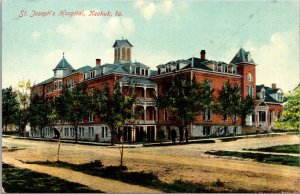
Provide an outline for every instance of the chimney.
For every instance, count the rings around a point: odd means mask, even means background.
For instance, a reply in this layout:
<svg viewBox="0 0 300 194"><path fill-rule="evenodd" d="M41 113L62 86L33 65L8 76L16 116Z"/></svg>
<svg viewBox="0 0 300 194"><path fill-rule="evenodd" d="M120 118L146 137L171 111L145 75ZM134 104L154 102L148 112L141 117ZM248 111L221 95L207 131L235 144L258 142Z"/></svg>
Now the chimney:
<svg viewBox="0 0 300 194"><path fill-rule="evenodd" d="M205 56L206 53L205 50L201 50L200 54L200 58L201 60L205 60L206 57Z"/></svg>
<svg viewBox="0 0 300 194"><path fill-rule="evenodd" d="M101 59L96 59L96 66L100 66L101 64Z"/></svg>
<svg viewBox="0 0 300 194"><path fill-rule="evenodd" d="M272 83L272 89L276 89L276 83Z"/></svg>

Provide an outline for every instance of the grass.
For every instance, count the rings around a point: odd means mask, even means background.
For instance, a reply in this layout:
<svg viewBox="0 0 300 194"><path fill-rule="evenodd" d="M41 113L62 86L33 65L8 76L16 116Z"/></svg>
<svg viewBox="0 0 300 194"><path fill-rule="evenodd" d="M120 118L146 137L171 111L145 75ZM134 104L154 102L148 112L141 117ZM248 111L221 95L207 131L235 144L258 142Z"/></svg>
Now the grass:
<svg viewBox="0 0 300 194"><path fill-rule="evenodd" d="M50 193L91 193L102 192L98 191L92 190L85 186L77 183L73 183L65 180L50 176L46 174L34 172L30 170L24 169L16 168L10 165L3 163L2 168L2 179L3 187L7 193L41 193L45 192Z"/></svg>
<svg viewBox="0 0 300 194"><path fill-rule="evenodd" d="M299 144L295 144L293 145L287 145L275 146L263 148L255 149L247 149L249 150L262 151L267 152L271 152L288 153L299 153L300 151L300 149Z"/></svg>
<svg viewBox="0 0 300 194"><path fill-rule="evenodd" d="M156 189L169 193L189 193L212 192L252 192L254 191L242 190L234 190L229 188L225 183L218 179L214 182L210 184L204 183L196 183L179 179L169 183L164 182L160 180L156 175L151 172L143 172L145 171L137 172L128 172L126 167L124 166L122 172L119 166L110 166L104 167L100 161L96 159L96 161L84 164L73 164L65 162L52 162L48 161L42 162L26 162L31 163L50 166L67 168L70 169L95 176L117 180L127 183L132 184L139 185Z"/></svg>
<svg viewBox="0 0 300 194"><path fill-rule="evenodd" d="M292 166L299 166L299 157L294 156L282 155L263 154L259 153L249 153L243 152L225 151L215 151L217 152L207 151L209 152L205 152L205 153L213 155L225 156L229 156L243 158L248 158L253 159L259 162L275 164L287 165Z"/></svg>

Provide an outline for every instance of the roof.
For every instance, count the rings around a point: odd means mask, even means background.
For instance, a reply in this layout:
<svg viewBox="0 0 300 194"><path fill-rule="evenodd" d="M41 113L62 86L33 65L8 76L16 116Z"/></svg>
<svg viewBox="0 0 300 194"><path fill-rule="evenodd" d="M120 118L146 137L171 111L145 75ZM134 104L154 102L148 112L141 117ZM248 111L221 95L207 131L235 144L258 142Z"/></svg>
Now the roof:
<svg viewBox="0 0 300 194"><path fill-rule="evenodd" d="M149 79L140 78L128 77L124 77L119 80L122 82L129 82L134 83L149 84L155 84L155 82Z"/></svg>
<svg viewBox="0 0 300 194"><path fill-rule="evenodd" d="M246 52L243 48L240 48L240 49L231 61L232 62L229 62L234 64L243 62L246 63L253 63L253 64L255 63L253 59L251 57L250 52Z"/></svg>
<svg viewBox="0 0 300 194"><path fill-rule="evenodd" d="M265 102L276 103L283 103L279 101L278 101L271 96L270 94L274 94L278 92L280 89L281 88L277 88L273 89L269 87L265 86L262 83L261 85L257 85L256 88L256 92L260 92L262 89L263 87L265 90L265 96L264 100Z"/></svg>
<svg viewBox="0 0 300 194"><path fill-rule="evenodd" d="M135 63L131 63L132 66L146 68L150 68L148 66L142 63L138 62L133 62Z"/></svg>
<svg viewBox="0 0 300 194"><path fill-rule="evenodd" d="M132 47L134 46L126 39L125 40L123 39L121 40L116 40L114 44L113 43L113 47L121 47L126 46L129 47L127 46Z"/></svg>
<svg viewBox="0 0 300 194"><path fill-rule="evenodd" d="M45 80L35 85L37 86L45 84L50 82L54 80L56 78L52 77L50 78Z"/></svg>
<svg viewBox="0 0 300 194"><path fill-rule="evenodd" d="M205 70L210 70L211 72L211 69L204 64L206 64L210 61L205 59L204 60L199 58L193 57L187 60L191 61L190 62L190 64L189 64L185 67L182 69L191 68L193 62L193 68L197 68ZM212 62L211 60L210 62Z"/></svg>
<svg viewBox="0 0 300 194"><path fill-rule="evenodd" d="M84 66L80 68L79 68L75 70L74 70L65 76L63 77L66 77L72 75L76 73L82 73L90 70L93 68L90 66Z"/></svg>
<svg viewBox="0 0 300 194"><path fill-rule="evenodd" d="M56 69L73 69L73 68L67 60L63 57L55 68Z"/></svg>

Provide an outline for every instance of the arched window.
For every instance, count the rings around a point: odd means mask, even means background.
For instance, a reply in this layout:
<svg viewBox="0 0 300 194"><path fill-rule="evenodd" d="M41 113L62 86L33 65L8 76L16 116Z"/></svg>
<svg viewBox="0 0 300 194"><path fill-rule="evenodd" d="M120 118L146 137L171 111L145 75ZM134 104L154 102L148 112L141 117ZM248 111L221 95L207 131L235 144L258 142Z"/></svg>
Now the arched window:
<svg viewBox="0 0 300 194"><path fill-rule="evenodd" d="M126 60L130 61L131 59L131 55L130 51L131 53L130 48L127 48L127 54L126 52L127 55Z"/></svg>
<svg viewBox="0 0 300 194"><path fill-rule="evenodd" d="M248 81L252 81L252 77L251 73L248 73L247 75L247 79Z"/></svg>
<svg viewBox="0 0 300 194"><path fill-rule="evenodd" d="M114 55L115 59L117 59L117 49L115 47L115 49L114 52L115 50Z"/></svg>
<svg viewBox="0 0 300 194"><path fill-rule="evenodd" d="M118 55L117 59L120 60L120 48L118 48L118 52L117 57Z"/></svg>
<svg viewBox="0 0 300 194"><path fill-rule="evenodd" d="M125 60L125 48L123 46L122 51L122 60Z"/></svg>

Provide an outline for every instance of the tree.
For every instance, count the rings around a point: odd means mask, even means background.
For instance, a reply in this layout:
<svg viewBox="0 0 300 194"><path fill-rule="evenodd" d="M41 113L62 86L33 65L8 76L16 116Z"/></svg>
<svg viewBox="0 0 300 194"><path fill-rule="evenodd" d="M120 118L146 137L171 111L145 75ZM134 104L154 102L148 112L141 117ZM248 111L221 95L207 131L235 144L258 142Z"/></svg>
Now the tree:
<svg viewBox="0 0 300 194"><path fill-rule="evenodd" d="M66 119L68 114L68 106L69 108L68 100L70 97L70 93L68 89L63 89L63 92L52 101L50 110L50 114L48 115L49 121L55 133L58 140L57 159L57 161L59 161L60 145L61 147L60 141L61 143L61 135L64 125ZM61 127L59 131L53 127L59 123L61 124Z"/></svg>
<svg viewBox="0 0 300 194"><path fill-rule="evenodd" d="M8 88L2 89L2 125L4 126L4 130L6 133L7 129L7 125L15 122L15 121L19 107L19 104L17 100L17 93L12 90L12 86Z"/></svg>
<svg viewBox="0 0 300 194"><path fill-rule="evenodd" d="M29 119L30 125L32 129L37 128L40 130L40 135L42 139L44 137L43 130L49 123L49 113L50 105L47 100L42 97L35 95L32 99L28 110L29 114Z"/></svg>
<svg viewBox="0 0 300 194"><path fill-rule="evenodd" d="M207 80L200 84L196 81L195 76L192 80L187 76L180 75L173 77L170 87L168 87L163 95L155 97L156 107L164 108L172 113L172 119L176 122L179 129L180 141L181 143L183 140L183 134L185 130L186 143L188 141L188 131L187 126L191 124L200 113L211 107L212 97L213 90L211 88Z"/></svg>
<svg viewBox="0 0 300 194"><path fill-rule="evenodd" d="M90 96L86 93L86 88L82 85L78 85L74 88L73 88L69 95L64 99L64 103L68 104L67 105L67 118L70 123L74 126L75 132L75 142L79 141L78 140L78 126L80 121L82 117L82 115L88 114L90 110L89 106L91 102L90 100Z"/></svg>
<svg viewBox="0 0 300 194"><path fill-rule="evenodd" d="M283 117L275 122L275 127L277 127L281 129L292 130L290 129L295 130L293 129L299 130L300 128L300 120L299 122L300 114L300 106L299 108L300 100L300 87L297 87L294 91L286 95L286 102L284 106Z"/></svg>
<svg viewBox="0 0 300 194"><path fill-rule="evenodd" d="M19 125L19 131L20 135L22 132L25 136L26 133L26 131L25 129L29 119L29 111L28 111L30 100L30 87L31 83L30 80L23 80L18 83L17 97L19 104L19 110L17 113L17 117L16 124Z"/></svg>
<svg viewBox="0 0 300 194"><path fill-rule="evenodd" d="M219 96L216 103L215 104L214 108L217 113L224 116L223 117L225 120L227 117L231 117L232 119L233 124L236 124L238 115L242 117L242 121L243 123L247 115L251 114L254 110L254 101L252 97L248 96L244 99L242 99L240 87L237 85L231 86L231 85L228 80L219 92Z"/></svg>
<svg viewBox="0 0 300 194"><path fill-rule="evenodd" d="M123 135L124 133L123 128L125 124L129 125L134 123L136 117L136 113L134 111L134 104L136 100L136 96L132 93L128 96L123 96L119 83L116 83L112 94L110 94L109 89L107 85L101 90L95 90L93 96L93 101L94 113L110 128L111 134L111 145L115 145L117 135L119 135L120 139L122 145L120 149L120 157L121 155L120 163L120 167L122 170L123 162L124 147L123 145L124 141L123 140Z"/></svg>

